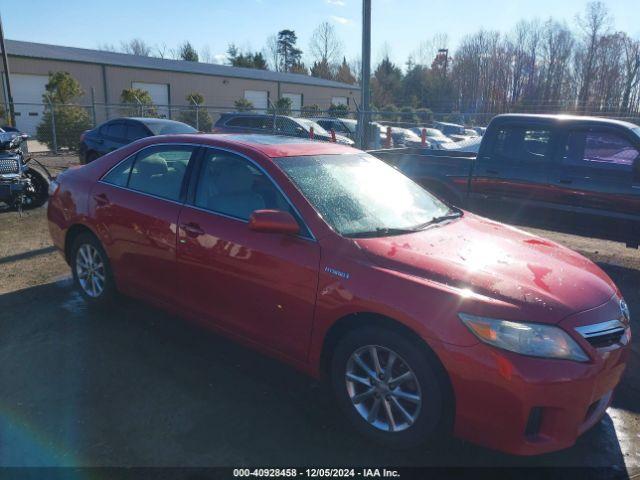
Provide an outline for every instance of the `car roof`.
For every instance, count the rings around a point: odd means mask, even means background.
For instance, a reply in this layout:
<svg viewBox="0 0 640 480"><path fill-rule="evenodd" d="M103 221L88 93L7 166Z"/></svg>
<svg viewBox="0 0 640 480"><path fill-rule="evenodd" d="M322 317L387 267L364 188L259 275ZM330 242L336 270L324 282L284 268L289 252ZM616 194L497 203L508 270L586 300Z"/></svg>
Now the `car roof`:
<svg viewBox="0 0 640 480"><path fill-rule="evenodd" d="M334 154L363 153L359 150L345 145L335 143L318 141L280 135L257 134L191 134L169 135L164 137L163 143L184 142L233 149L238 147L255 151L272 158L294 156L327 155Z"/></svg>
<svg viewBox="0 0 640 480"><path fill-rule="evenodd" d="M561 114L502 114L493 118L492 122L500 123L504 121L515 120L523 120L538 121L546 123L589 123L607 125L611 125L613 124L627 128L637 128L638 126L629 122L603 117L584 116Z"/></svg>

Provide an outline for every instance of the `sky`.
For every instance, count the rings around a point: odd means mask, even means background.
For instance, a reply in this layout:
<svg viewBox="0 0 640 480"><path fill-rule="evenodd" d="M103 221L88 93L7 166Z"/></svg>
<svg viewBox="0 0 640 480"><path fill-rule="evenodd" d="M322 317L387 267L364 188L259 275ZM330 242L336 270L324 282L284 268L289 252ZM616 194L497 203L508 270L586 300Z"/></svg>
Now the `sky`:
<svg viewBox="0 0 640 480"><path fill-rule="evenodd" d="M140 38L152 45L164 45L173 48L187 39L200 51L207 48L212 58L222 61L228 44L232 42L244 49L261 50L269 36L284 28L294 29L297 34L299 48L307 52L312 32L323 21L332 22L344 46L344 51L348 60L361 57L361 0L112 0L108 2L80 0L19 0L19 8L14 0L0 0L0 9L6 38L20 40L96 49L103 44L120 45L121 41ZM453 50L463 37L482 29L509 32L520 19L546 19L551 16L574 27L576 14L584 10L587 0L372 0L372 63L377 63L386 52L393 61L403 66L409 55L417 53L421 44L428 43L436 34L446 34L449 48ZM637 0L604 0L612 16L614 28L640 39L640 11ZM305 60L308 66L311 60L306 56Z"/></svg>

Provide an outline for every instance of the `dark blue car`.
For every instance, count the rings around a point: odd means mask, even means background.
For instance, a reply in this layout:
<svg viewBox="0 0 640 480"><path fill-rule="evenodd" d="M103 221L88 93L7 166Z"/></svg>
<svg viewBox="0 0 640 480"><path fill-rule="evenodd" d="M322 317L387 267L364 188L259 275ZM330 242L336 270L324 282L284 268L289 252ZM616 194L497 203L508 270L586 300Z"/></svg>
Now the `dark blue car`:
<svg viewBox="0 0 640 480"><path fill-rule="evenodd" d="M86 131L81 135L79 153L81 164L87 164L101 156L139 139L151 136L173 134L180 134L197 133L196 129L184 123L167 119L151 118L137 118L127 117L110 120L91 130Z"/></svg>

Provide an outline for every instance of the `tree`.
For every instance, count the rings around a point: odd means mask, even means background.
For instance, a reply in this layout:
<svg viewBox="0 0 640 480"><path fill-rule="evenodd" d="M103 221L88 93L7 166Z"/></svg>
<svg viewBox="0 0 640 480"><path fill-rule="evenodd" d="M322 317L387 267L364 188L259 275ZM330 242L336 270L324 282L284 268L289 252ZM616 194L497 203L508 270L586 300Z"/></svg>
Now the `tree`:
<svg viewBox="0 0 640 480"><path fill-rule="evenodd" d="M578 16L577 21L583 33L583 41L580 50L577 55L577 59L580 78L580 88L578 98L579 106L586 110L589 99L591 86L594 74L594 65L598 51L599 42L600 38L607 29L610 20L608 12L604 3L597 1L588 2L584 16Z"/></svg>
<svg viewBox="0 0 640 480"><path fill-rule="evenodd" d="M245 111L250 111L254 109L254 107L253 103L245 98L240 98L235 101L234 104L235 109L240 112Z"/></svg>
<svg viewBox="0 0 640 480"><path fill-rule="evenodd" d="M408 106L404 106L400 109L400 113L399 117L401 122L412 123L418 123L418 118L415 111L412 107Z"/></svg>
<svg viewBox="0 0 640 480"><path fill-rule="evenodd" d="M426 108L419 108L417 109L416 109L415 113L420 123L431 123L433 120L433 113L430 109Z"/></svg>
<svg viewBox="0 0 640 480"><path fill-rule="evenodd" d="M294 67L299 67L301 64L302 51L296 47L297 37L294 30L285 29L278 32L277 39L277 49L280 65L279 71L287 72L291 72Z"/></svg>
<svg viewBox="0 0 640 480"><path fill-rule="evenodd" d="M149 92L143 89L133 88L123 89L121 93L120 99L123 106L121 109L122 115L127 116L156 117L159 115Z"/></svg>
<svg viewBox="0 0 640 480"><path fill-rule="evenodd" d="M328 110L329 117L330 116L336 118L347 117L349 114L349 107L345 104L331 104Z"/></svg>
<svg viewBox="0 0 640 480"><path fill-rule="evenodd" d="M377 67L375 71L374 76L371 83L373 96L373 102L378 106L394 103L398 100L401 87L402 73L399 67L397 66L386 56Z"/></svg>
<svg viewBox="0 0 640 480"><path fill-rule="evenodd" d="M328 22L324 21L313 32L309 45L310 52L316 63L322 63L328 65L333 65L337 62L343 48L342 42L337 37L334 26Z"/></svg>
<svg viewBox="0 0 640 480"><path fill-rule="evenodd" d="M331 66L324 60L319 61L315 61L311 69L311 75L315 77L327 79L333 79L333 75Z"/></svg>
<svg viewBox="0 0 640 480"><path fill-rule="evenodd" d="M356 79L352 72L350 67L346 60L346 57L343 57L342 63L338 69L334 78L337 81L348 84L356 84Z"/></svg>
<svg viewBox="0 0 640 480"><path fill-rule="evenodd" d="M184 43L180 45L178 51L180 59L187 61L195 62L199 62L199 57L197 52L195 48L191 45L189 41L185 41Z"/></svg>
<svg viewBox="0 0 640 480"><path fill-rule="evenodd" d="M228 45L227 54L227 60L230 65L237 67L261 69L266 70L267 68L267 62L264 56L261 52L257 52L253 53L249 52L245 53L241 52L237 46L233 43Z"/></svg>
<svg viewBox="0 0 640 480"><path fill-rule="evenodd" d="M49 106L43 115L41 123L36 128L36 138L53 150L55 145L59 148L67 148L71 150L77 149L81 133L91 128L92 124L87 110L73 103L84 93L78 81L67 72L50 72L48 80L43 97L43 102ZM54 146L53 127L55 122L56 141Z"/></svg>
<svg viewBox="0 0 640 480"><path fill-rule="evenodd" d="M293 64L290 69L290 73L295 73L299 74L308 75L309 71L306 66L303 62L300 62Z"/></svg>
<svg viewBox="0 0 640 480"><path fill-rule="evenodd" d="M152 49L143 39L135 38L129 41L121 43L121 51L124 53L140 56L151 56Z"/></svg>
<svg viewBox="0 0 640 480"><path fill-rule="evenodd" d="M187 109L181 112L180 117L181 121L190 125L202 132L210 132L213 124L212 118L206 108L199 107L204 104L204 97L201 93L193 92L184 97L190 106Z"/></svg>

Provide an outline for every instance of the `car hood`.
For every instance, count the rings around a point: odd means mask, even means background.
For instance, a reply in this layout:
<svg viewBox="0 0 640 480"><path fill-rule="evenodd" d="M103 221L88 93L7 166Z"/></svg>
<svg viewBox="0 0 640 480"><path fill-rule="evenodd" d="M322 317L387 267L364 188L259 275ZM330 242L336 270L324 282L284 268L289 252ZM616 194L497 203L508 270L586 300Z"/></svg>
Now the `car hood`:
<svg viewBox="0 0 640 480"><path fill-rule="evenodd" d="M522 318L510 318L547 323L557 323L571 314L599 306L609 300L618 290L606 274L592 262L579 254L555 243L502 224L466 212L462 217L413 234L355 240L358 245L374 263L382 267L454 287L471 290L473 293L512 305Z"/></svg>

